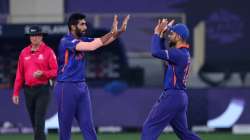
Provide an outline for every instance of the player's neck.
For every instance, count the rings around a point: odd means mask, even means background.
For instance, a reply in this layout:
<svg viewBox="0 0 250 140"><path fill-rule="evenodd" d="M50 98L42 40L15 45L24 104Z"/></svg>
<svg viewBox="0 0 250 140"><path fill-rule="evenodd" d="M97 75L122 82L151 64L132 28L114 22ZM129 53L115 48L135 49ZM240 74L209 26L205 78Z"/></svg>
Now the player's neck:
<svg viewBox="0 0 250 140"><path fill-rule="evenodd" d="M75 38L80 39L80 38L75 32L71 31L71 33L74 37Z"/></svg>
<svg viewBox="0 0 250 140"><path fill-rule="evenodd" d="M31 44L31 49L32 51L36 51L39 47L41 43L37 44Z"/></svg>
<svg viewBox="0 0 250 140"><path fill-rule="evenodd" d="M177 43L176 41L176 46L187 45L189 45L184 41L178 41Z"/></svg>

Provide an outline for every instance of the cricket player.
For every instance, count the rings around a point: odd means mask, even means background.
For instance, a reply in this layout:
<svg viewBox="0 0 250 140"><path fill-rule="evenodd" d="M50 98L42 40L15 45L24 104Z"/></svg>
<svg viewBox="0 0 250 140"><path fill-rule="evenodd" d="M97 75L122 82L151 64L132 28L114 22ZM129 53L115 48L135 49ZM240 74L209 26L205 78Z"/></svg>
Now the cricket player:
<svg viewBox="0 0 250 140"><path fill-rule="evenodd" d="M186 115L188 104L188 98L186 92L186 84L191 60L189 52L189 46L187 42L189 35L189 30L185 24L177 24L173 25L174 21L172 19L169 23L167 19L159 20L154 30L154 34L152 37L151 50L152 56L163 60L169 63L165 72L164 83L164 89L161 95L158 100L154 105L145 122L144 123L142 133L141 140L157 140L163 130L166 126L170 124L174 130L174 131L181 140L201 140L198 136L188 130L187 119ZM168 36L171 46L166 46L165 48L163 35L165 32L169 32Z"/></svg>
<svg viewBox="0 0 250 140"><path fill-rule="evenodd" d="M57 97L58 107L58 112L60 140L70 140L71 134L71 128L73 119L75 118L79 124L82 133L85 140L97 140L97 138L92 118L92 110L88 87L86 83L85 66L86 61L85 56L85 52L93 51L112 42L122 33L126 31L127 23L129 19L129 15L125 17L123 21L120 29L118 31L118 19L117 15L114 16L113 25L111 31L103 36L99 38L93 38L83 37L83 36L87 29L85 15L78 13L74 13L69 17L68 24L69 33L67 34L61 39L58 50L58 66L59 64L57 82L54 91Z"/></svg>

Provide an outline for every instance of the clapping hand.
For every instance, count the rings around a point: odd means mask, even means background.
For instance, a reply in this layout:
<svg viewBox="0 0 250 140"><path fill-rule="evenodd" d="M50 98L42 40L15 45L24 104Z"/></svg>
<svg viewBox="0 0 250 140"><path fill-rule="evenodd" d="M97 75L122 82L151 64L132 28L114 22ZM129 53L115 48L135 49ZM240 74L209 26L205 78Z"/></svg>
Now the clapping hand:
<svg viewBox="0 0 250 140"><path fill-rule="evenodd" d="M168 30L170 26L172 26L174 22L174 20L169 21L165 18L163 19L159 19L157 24L154 29L154 34L156 34L162 36L163 36L164 32Z"/></svg>
<svg viewBox="0 0 250 140"><path fill-rule="evenodd" d="M43 72L39 70L38 70L34 72L33 75L35 78L40 78L43 74Z"/></svg>
<svg viewBox="0 0 250 140"><path fill-rule="evenodd" d="M130 17L130 15L127 15L123 20L121 27L119 30L121 32L125 32L127 27L128 22Z"/></svg>
<svg viewBox="0 0 250 140"><path fill-rule="evenodd" d="M130 15L128 15L125 17L124 18L122 22L122 24L119 30L118 27L118 17L119 16L115 15L113 21L112 28L111 32L113 33L115 37L117 37L122 33L126 31L129 18L130 18Z"/></svg>

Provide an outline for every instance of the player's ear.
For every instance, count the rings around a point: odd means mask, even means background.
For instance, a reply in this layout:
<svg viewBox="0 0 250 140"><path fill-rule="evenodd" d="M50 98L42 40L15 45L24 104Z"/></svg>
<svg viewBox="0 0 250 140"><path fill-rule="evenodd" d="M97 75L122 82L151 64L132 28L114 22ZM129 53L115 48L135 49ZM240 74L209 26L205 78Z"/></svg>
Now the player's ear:
<svg viewBox="0 0 250 140"><path fill-rule="evenodd" d="M182 37L178 34L175 35L178 37L178 40L182 40Z"/></svg>
<svg viewBox="0 0 250 140"><path fill-rule="evenodd" d="M76 25L71 25L70 28L71 26L71 31L76 30Z"/></svg>

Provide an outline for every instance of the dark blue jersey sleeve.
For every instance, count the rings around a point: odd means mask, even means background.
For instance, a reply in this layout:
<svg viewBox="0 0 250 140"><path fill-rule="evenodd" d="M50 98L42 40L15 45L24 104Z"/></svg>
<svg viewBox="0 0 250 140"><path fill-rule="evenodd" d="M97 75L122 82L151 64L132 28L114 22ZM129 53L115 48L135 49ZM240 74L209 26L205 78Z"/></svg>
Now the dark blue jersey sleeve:
<svg viewBox="0 0 250 140"><path fill-rule="evenodd" d="M164 40L159 37L159 35L154 34L152 38L151 46L151 50L152 56L163 60L169 61L173 63L177 63L178 59L178 54L179 56L178 49L174 48L165 47L167 48L165 48L164 44Z"/></svg>
<svg viewBox="0 0 250 140"><path fill-rule="evenodd" d="M165 48L165 44L164 46L165 39L164 38L160 38L160 46L161 50L164 50Z"/></svg>

